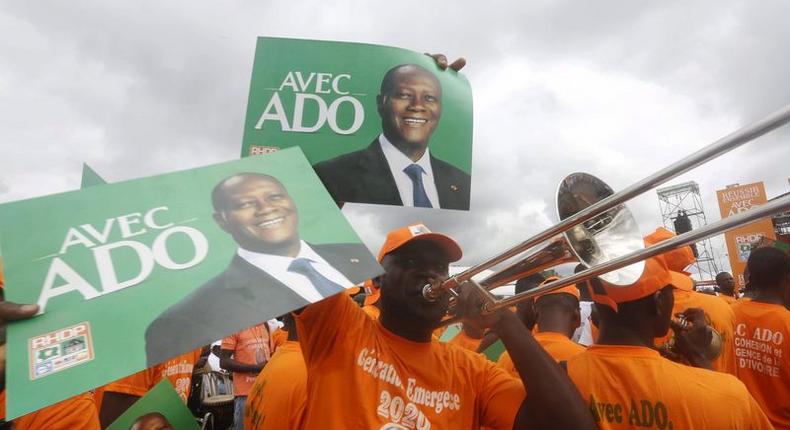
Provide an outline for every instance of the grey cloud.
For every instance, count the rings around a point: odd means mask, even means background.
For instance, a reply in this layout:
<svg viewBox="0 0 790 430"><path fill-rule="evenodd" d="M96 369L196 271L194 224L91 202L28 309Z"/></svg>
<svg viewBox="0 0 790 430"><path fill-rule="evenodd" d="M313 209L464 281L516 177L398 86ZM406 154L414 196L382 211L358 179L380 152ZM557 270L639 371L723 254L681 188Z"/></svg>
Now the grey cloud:
<svg viewBox="0 0 790 430"><path fill-rule="evenodd" d="M360 41L468 57L466 70L476 97L472 213L350 205L343 210L370 248L377 252L387 230L416 220L457 237L467 251L463 263L472 264L533 234L555 221L553 195L558 180L571 171L590 171L619 189L790 100L790 88L784 83L790 65L790 28L783 22L790 9L786 1L682 2L639 3L622 1L454 2L404 1L382 13L379 3L358 1L320 2L234 2L230 3L162 2L107 3L87 0L72 2L7 2L0 8L1 54L5 60L0 66L2 177L9 190L0 196L5 201L78 188L81 165L85 161L112 182L238 158L256 35ZM697 180L703 190L709 219L718 219L715 190L733 182L765 181L770 196L787 191L789 129L774 134L673 181ZM654 191L631 204L644 232L661 223Z"/></svg>

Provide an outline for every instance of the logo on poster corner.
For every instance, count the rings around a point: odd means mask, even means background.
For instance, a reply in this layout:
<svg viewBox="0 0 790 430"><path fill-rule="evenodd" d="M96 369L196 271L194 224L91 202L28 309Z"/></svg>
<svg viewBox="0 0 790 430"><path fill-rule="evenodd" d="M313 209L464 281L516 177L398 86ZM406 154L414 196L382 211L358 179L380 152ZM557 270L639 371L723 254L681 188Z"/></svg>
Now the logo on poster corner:
<svg viewBox="0 0 790 430"><path fill-rule="evenodd" d="M281 148L273 146L254 145L250 145L249 152L250 156L270 154L276 152Z"/></svg>
<svg viewBox="0 0 790 430"><path fill-rule="evenodd" d="M30 362L30 379L34 380L89 361L94 358L93 343L89 322L83 322L78 324L30 338L28 342Z"/></svg>

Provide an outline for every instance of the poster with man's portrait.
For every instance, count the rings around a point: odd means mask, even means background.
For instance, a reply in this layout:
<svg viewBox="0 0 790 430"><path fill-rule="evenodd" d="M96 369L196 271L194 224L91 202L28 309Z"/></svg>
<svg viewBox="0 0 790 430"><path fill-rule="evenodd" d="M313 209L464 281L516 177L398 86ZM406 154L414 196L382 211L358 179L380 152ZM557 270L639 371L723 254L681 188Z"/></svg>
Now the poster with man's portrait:
<svg viewBox="0 0 790 430"><path fill-rule="evenodd" d="M7 368L8 416L13 418L157 364L245 328L338 293L381 273L381 268L337 208L298 147L271 154L131 181L92 186L76 191L0 205L0 244L5 265L7 300L22 303L37 303L43 312L32 319L9 324Z"/></svg>
<svg viewBox="0 0 790 430"><path fill-rule="evenodd" d="M450 69L440 70L432 58L424 54L397 48L365 44L261 37L257 44L243 138L242 157L266 153L293 146L300 146L334 200L339 204L351 202L444 209L469 210L472 150L472 96L469 84L464 76Z"/></svg>
<svg viewBox="0 0 790 430"><path fill-rule="evenodd" d="M165 378L129 407L126 411L107 427L107 430L198 430L199 426L191 412L183 402L169 380Z"/></svg>

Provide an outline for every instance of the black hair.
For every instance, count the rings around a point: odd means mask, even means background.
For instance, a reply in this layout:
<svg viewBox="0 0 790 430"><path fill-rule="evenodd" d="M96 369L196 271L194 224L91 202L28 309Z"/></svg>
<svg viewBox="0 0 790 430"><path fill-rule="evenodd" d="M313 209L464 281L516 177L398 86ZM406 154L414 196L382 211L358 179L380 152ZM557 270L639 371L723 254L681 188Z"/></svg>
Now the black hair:
<svg viewBox="0 0 790 430"><path fill-rule="evenodd" d="M536 287L547 279L540 273L535 273L520 279L516 281L515 288L515 293L518 294L532 289Z"/></svg>
<svg viewBox="0 0 790 430"><path fill-rule="evenodd" d="M751 251L747 264L747 268L750 277L750 281L757 289L770 288L777 288L781 283L782 279L790 274L790 255L774 247L762 247Z"/></svg>
<svg viewBox="0 0 790 430"><path fill-rule="evenodd" d="M538 297L535 303L536 309L557 308L568 311L572 311L579 308L579 302L573 295L565 293L560 293L556 294L548 294Z"/></svg>

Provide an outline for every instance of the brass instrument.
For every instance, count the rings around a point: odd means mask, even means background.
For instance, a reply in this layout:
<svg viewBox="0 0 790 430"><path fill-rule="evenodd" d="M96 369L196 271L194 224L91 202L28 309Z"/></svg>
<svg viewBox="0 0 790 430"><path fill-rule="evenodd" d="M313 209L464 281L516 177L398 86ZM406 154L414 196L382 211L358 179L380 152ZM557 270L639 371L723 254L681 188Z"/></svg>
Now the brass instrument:
<svg viewBox="0 0 790 430"><path fill-rule="evenodd" d="M723 348L723 339L721 334L708 321L707 323L706 330L711 334L711 339L706 349L706 358L711 361L715 360L721 355ZM677 361L681 355L677 348L676 344L675 333L667 342L657 347L661 354L673 360ZM682 313L675 321L681 328L688 328L691 324Z"/></svg>
<svg viewBox="0 0 790 430"><path fill-rule="evenodd" d="M625 202L685 172L790 122L790 104L765 118L730 134L661 170L616 193L604 183L591 175L580 173L571 174L562 181L557 192L557 208L560 222L527 240L481 263L435 284L425 284L422 295L428 300L435 300L442 294L458 295L453 289L465 283L471 284L486 298L480 312L488 314L547 292L599 276L612 286L624 286L634 283L641 275L645 259L691 244L776 213L790 210L790 196L776 199L761 206L674 237L646 248L632 215L625 206ZM489 292L493 288L540 271L550 266L577 261L586 266L586 270L505 299L498 299ZM481 272L520 255L547 240L548 244L478 283L471 278Z"/></svg>

